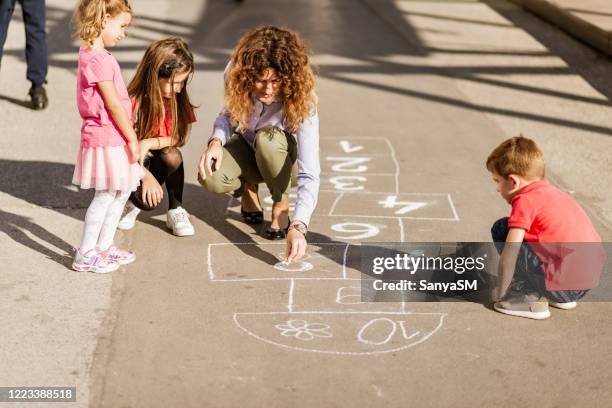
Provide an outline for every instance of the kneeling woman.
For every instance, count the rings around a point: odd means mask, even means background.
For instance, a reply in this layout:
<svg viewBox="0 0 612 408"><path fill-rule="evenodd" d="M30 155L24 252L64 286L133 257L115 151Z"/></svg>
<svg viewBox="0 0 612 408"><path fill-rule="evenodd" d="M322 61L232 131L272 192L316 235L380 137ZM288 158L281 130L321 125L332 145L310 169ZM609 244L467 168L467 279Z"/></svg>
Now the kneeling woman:
<svg viewBox="0 0 612 408"><path fill-rule="evenodd" d="M317 100L314 90L314 77L305 45L296 33L272 26L265 26L245 34L235 48L225 72L225 106L215 121L213 133L201 158L199 171L201 184L210 192L243 194L242 213L247 223L262 222L263 215L256 188L259 183L266 183L273 200L271 225L265 235L270 239L287 239L287 260L299 259L306 251L305 234L317 201L320 182L319 143L319 122L316 108ZM289 188L297 183L297 198L293 220L289 219Z"/></svg>
<svg viewBox="0 0 612 408"><path fill-rule="evenodd" d="M131 196L119 225L120 229L130 229L134 227L136 218L142 209L148 211L157 207L162 200L163 190L161 186L165 183L168 194L169 207L166 224L175 236L188 236L194 234L194 229L189 220L189 215L182 207L184 180L183 160L179 148L185 144L188 138L191 126L195 118L186 87L194 69L193 56L183 39L172 37L152 43L147 49L128 88L133 105L134 124L140 143L140 157L144 159L146 173L139 188Z"/></svg>

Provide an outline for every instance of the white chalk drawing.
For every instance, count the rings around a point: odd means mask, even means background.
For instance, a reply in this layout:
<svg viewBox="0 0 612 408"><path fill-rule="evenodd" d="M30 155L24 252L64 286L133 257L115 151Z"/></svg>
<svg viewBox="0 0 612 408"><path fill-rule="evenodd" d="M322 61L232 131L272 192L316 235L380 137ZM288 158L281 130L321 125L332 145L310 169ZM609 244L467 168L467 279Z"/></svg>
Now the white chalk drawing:
<svg viewBox="0 0 612 408"><path fill-rule="evenodd" d="M405 326L405 321L401 320L397 322L388 318L375 318L366 323L357 334L357 340L363 343L377 346L387 344L392 339L396 332L399 323L402 333L401 335L404 339L409 340L420 334L420 331L416 331L409 335L407 333ZM382 322L383 330L388 334L381 340L377 341L367 339L368 336L373 335L369 332L373 332Z"/></svg>
<svg viewBox="0 0 612 408"><path fill-rule="evenodd" d="M311 263L303 261L296 261L289 263L285 261L280 261L274 265L275 269L286 272L305 272L313 269L315 267Z"/></svg>
<svg viewBox="0 0 612 408"><path fill-rule="evenodd" d="M359 278L347 278L346 273L346 262L347 252L350 244L346 243L332 242L308 242L309 248L321 247L322 253L311 253L307 252L303 258L297 261L292 262L288 265L280 265L285 256L285 242L276 243L262 242L225 242L221 243L212 243L208 244L207 253L207 269L210 280L214 282L235 282L258 281L287 281L292 279L301 280L359 280ZM293 272L301 273L315 270L313 263L317 260L331 259L333 260L328 262L339 268L333 275L320 275L300 277L292 276L286 276L282 274L265 272L264 276L255 274L250 270L244 272L250 276L230 278L222 273L215 272L215 265L217 265L223 260L222 256L215 255L213 248L234 247L244 246L259 246L263 248L273 247L271 255L281 261L270 264L271 267L278 266L275 270L280 270L289 274ZM311 265L313 267L301 265L301 262ZM329 258L332 254L336 254L333 259ZM284 252L276 252L282 248ZM301 271L300 268L308 268ZM333 249L336 246L337 250Z"/></svg>
<svg viewBox="0 0 612 408"><path fill-rule="evenodd" d="M355 191L364 190L365 187L362 185L356 185L356 183L361 182L367 182L367 178L362 176L335 176L337 177L332 177L328 180L334 184L334 189L342 191Z"/></svg>
<svg viewBox="0 0 612 408"><path fill-rule="evenodd" d="M367 311L335 310L294 310L294 299L297 282L320 281L338 281L341 286L336 290L335 303L341 305L362 305L360 279L347 276L347 257L351 244L327 243L308 243L312 247L319 245L344 245L341 277L317 274L327 270L317 268L322 255L317 253L307 254L303 259L289 264L283 262L284 252L279 252L277 258L281 261L272 266L275 270L289 274L275 276L269 272L229 279L216 279L212 264L212 245L267 245L263 243L236 243L208 244L208 270L211 281L220 282L263 281L289 281L286 310L282 312L235 312L233 318L235 325L246 334L265 343L289 350L337 355L371 355L394 352L407 349L427 340L443 326L446 313L421 313L406 311L406 303L401 301L397 312L376 310ZM388 139L375 137L357 138L334 139L346 156L338 155L326 157L326 161L333 162L328 180L336 194L328 215L334 217L345 217L342 223L331 224L331 228L336 234L332 238L340 240L364 240L378 236L387 225L352 221L346 217L366 218L388 218L397 219L401 243L405 238L404 219L437 220L460 220L450 194L424 194L414 193L400 194L399 189L400 168L395 149ZM446 198L453 218L435 217L413 217L412 213L437 201L418 197L412 202L412 196L442 196ZM393 210L386 215L372 214L366 211L354 211L343 198L352 203L359 202L367 198L374 209L378 203L383 209ZM395 180L394 192L376 193L367 191L367 185L386 191L385 185L373 184L368 177L393 176ZM377 157L379 161L389 157L395 168L394 172L388 172L386 166L381 173L368 173L372 159ZM272 200L269 195L263 199L267 212L271 210ZM381 145L381 139L389 149L385 153L378 151ZM299 273L318 269L318 272L296 276L290 273ZM291 211L294 211L296 194L291 194ZM340 214L336 212L336 206L345 212L356 214ZM376 309L376 303L368 303L368 308ZM369 155L368 149L373 149L375 154ZM377 142L358 142L371 139ZM422 214L428 215L429 208ZM300 291L304 290L301 283Z"/></svg>
<svg viewBox="0 0 612 408"><path fill-rule="evenodd" d="M361 304L361 286L343 286L337 290L335 302L338 304L351 305ZM345 292L350 292L346 295Z"/></svg>
<svg viewBox="0 0 612 408"><path fill-rule="evenodd" d="M446 313L379 312L295 311L293 312L270 312L234 313L234 323L246 334L265 343L290 350L336 355L371 355L395 352L407 349L426 341L442 327ZM302 334L302 338L297 337L298 333L307 331L303 323L286 324L291 320L299 320L307 323L313 321L329 327L323 331L332 335L327 337L311 334ZM315 326L316 329L324 326ZM407 330L407 326L413 329Z"/></svg>
<svg viewBox="0 0 612 408"><path fill-rule="evenodd" d="M326 324L318 323L310 323L305 320L299 319L290 319L284 324L278 324L274 326L280 331L282 336L291 336L304 341L310 341L317 337L322 338L330 338L334 336L329 332L330 326Z"/></svg>
<svg viewBox="0 0 612 408"><path fill-rule="evenodd" d="M442 221L461 221L449 193L413 193L391 194L377 193L365 191L340 191L333 202L327 215L334 217L379 218L384 219L397 218L421 220ZM365 208L360 208L350 204L357 202L366 202L370 205L379 205L383 208L392 210L401 207L395 211L391 211L391 214L385 215L373 214ZM427 216L428 210L435 213L448 214L447 216ZM420 211L416 214L411 214L415 211L425 209L425 214L422 216ZM404 200L407 198L414 198L416 201ZM399 201L400 197L405 201Z"/></svg>
<svg viewBox="0 0 612 408"><path fill-rule="evenodd" d="M377 202L383 206L381 207L388 209L392 209L398 206L403 207L396 211L395 210L395 214L402 215L407 213L418 209L427 206L426 202L397 201L397 195L389 195L382 201Z"/></svg>
<svg viewBox="0 0 612 408"><path fill-rule="evenodd" d="M332 171L339 172L360 173L364 172L368 170L368 166L363 164L371 161L371 157L352 157L332 156L328 156L325 160L335 162L340 162L332 166Z"/></svg>
<svg viewBox="0 0 612 408"><path fill-rule="evenodd" d="M356 223L352 222L350 223L333 224L331 227L332 230L337 232L353 234L354 235L338 235L334 237L338 239L353 240L363 240L377 236L380 232L380 227L371 224L363 223Z"/></svg>
<svg viewBox="0 0 612 408"><path fill-rule="evenodd" d="M358 145L352 146L350 141L345 140L341 140L339 143L342 149L345 153L352 153L363 150L363 146Z"/></svg>

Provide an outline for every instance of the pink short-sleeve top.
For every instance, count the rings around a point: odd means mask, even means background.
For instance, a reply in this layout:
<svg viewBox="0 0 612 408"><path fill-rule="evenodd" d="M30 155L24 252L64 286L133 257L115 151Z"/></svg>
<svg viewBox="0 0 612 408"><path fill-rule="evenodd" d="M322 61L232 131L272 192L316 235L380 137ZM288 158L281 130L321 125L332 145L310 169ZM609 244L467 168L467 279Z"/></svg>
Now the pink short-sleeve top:
<svg viewBox="0 0 612 408"><path fill-rule="evenodd" d="M125 83L121 75L120 68L115 58L107 50L98 50L82 47L79 52L77 83L77 104L80 115L83 119L81 130L81 147L93 147L122 146L127 144L127 140L115 123L110 112L105 105L97 84L102 81L113 81L122 105L131 119L131 103Z"/></svg>

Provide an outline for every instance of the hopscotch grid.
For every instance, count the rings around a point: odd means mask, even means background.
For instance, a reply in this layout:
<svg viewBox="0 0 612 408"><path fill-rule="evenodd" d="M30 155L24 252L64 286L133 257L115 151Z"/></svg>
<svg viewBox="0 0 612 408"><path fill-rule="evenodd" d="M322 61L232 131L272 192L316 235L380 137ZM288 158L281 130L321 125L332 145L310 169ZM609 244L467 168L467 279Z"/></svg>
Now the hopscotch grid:
<svg viewBox="0 0 612 408"><path fill-rule="evenodd" d="M373 176L396 176L396 174L394 173L351 173L345 172L347 173L341 172L343 173L337 172L323 172L323 171L319 174L322 176L329 176L333 175L334 176L347 175L352 175Z"/></svg>
<svg viewBox="0 0 612 408"><path fill-rule="evenodd" d="M210 281L213 282L232 282L255 281L282 281L295 279L298 280L340 280L344 279L349 280L361 280L356 278L340 278L306 277L302 278L298 277L257 278L248 278L226 279L222 279L216 278L212 265L212 246L247 245L273 245L281 247L287 244L281 243L255 242L223 242L221 243L209 243L207 250L207 269ZM346 276L346 253L350 244L342 242L332 242L318 243L314 242L308 244L315 246L322 246L326 245L331 246L346 246L344 252L342 266L343 276Z"/></svg>
<svg viewBox="0 0 612 408"><path fill-rule="evenodd" d="M361 311L357 310L351 311L339 311L329 310L325 311L317 310L312 311L304 311L282 312L235 312L235 314L244 315L285 315L289 314L293 315L310 314L362 314L369 315L367 314L382 315L422 315L446 317L448 314L444 312L410 312L388 311Z"/></svg>
<svg viewBox="0 0 612 408"><path fill-rule="evenodd" d="M351 245L347 243L343 253L342 270L342 275L343 279L347 279L347 272L346 268L347 262L347 258L348 250L350 246Z"/></svg>
<svg viewBox="0 0 612 408"><path fill-rule="evenodd" d="M435 312L425 313L406 311L406 301L402 298L400 312L378 311L294 311L294 296L296 281L362 281L362 278L347 278L347 260L350 243L339 242L309 243L311 245L345 245L342 258L342 277L284 277L215 279L212 263L212 245L284 245L277 243L255 242L248 242L238 243L226 242L209 244L208 249L208 268L209 276L212 282L276 281L289 281L287 312L256 312L234 313L234 322L240 329L249 335L266 343L292 350L341 355L372 355L400 351L414 346L427 340L441 328L447 314ZM430 332L423 334L419 331L411 334L408 340L423 335L421 339L413 343L390 350L355 352L315 350L299 347L295 347L264 338L243 327L239 321L238 316L243 315L304 315L314 313L332 315L393 315L398 316L421 315L439 316L439 321L435 328ZM403 219L416 220L449 221L459 221L459 217L451 197L449 193L402 193L402 195L413 196L446 196L454 218L401 216L333 214L339 202L345 196L345 191L331 190L319 190L319 192L338 194L332 204L328 216L335 217L345 217L387 219L396 218L400 232L400 242L405 242L405 233ZM380 157L391 157L395 166L395 173L366 173L362 175L375 177L379 176L394 177L395 185L395 194L400 195L399 186L400 168L395 149L388 138L382 137L353 137L349 140L384 140L391 154L377 154L359 155L359 157L369 158ZM359 194L391 194L393 193L358 191L351 191L348 193ZM337 176L338 172L324 172L320 176ZM327 137L320 139L338 141L347 140L347 138L333 138ZM227 214L234 198L230 197L226 209Z"/></svg>
<svg viewBox="0 0 612 408"><path fill-rule="evenodd" d="M242 326L238 320L237 316L249 314L249 313L234 313L233 319L236 325L247 334L257 339L269 344L281 347L286 349L293 350L311 352L324 354L347 355L373 355L396 352L415 346L427 340L441 328L447 313L410 313L410 315L421 314L438 315L440 318L437 326L430 332L423 336L423 338L413 343L393 349L370 352L349 352L335 351L315 350L292 346L287 345L269 340L255 334ZM362 313L379 314L399 314L401 313L369 312L364 312ZM280 313L259 313L262 314L288 314L284 312ZM328 313L341 314L346 314L341 312L330 312ZM294 312L290 314L301 314L302 312L298 313ZM316 313L326 313L324 312L313 312ZM346 312L347 314L351 312ZM258 313L250 313L254 314Z"/></svg>
<svg viewBox="0 0 612 408"><path fill-rule="evenodd" d="M447 196L447 198L453 213L456 221L459 221L460 219L457 212L451 197L450 193L448 193Z"/></svg>
<svg viewBox="0 0 612 408"><path fill-rule="evenodd" d="M391 156L396 168L395 177L395 193L399 195L399 184L400 168L399 163L396 156L396 152L389 139L385 138L383 138L386 142L388 146L391 151Z"/></svg>
<svg viewBox="0 0 612 408"><path fill-rule="evenodd" d="M331 216L334 210L340 199L344 196L344 192L341 192L336 198L332 204L332 205L328 214L328 216Z"/></svg>
<svg viewBox="0 0 612 408"><path fill-rule="evenodd" d="M294 279L290 279L290 283L288 297L288 310L289 312L293 312L293 296L295 281Z"/></svg>
<svg viewBox="0 0 612 408"><path fill-rule="evenodd" d="M391 152L389 153L382 153L364 154L360 154L357 156L356 157L370 158L387 157L392 157L392 153ZM343 154L342 152L338 152L337 155ZM329 157L339 157L337 156L326 156ZM331 161L333 160L326 159L326 161ZM333 154L335 153L330 153ZM352 156L347 156L350 157Z"/></svg>
<svg viewBox="0 0 612 408"><path fill-rule="evenodd" d="M387 194L395 194L403 196L404 195L427 196L449 196L449 193L430 193L412 192L404 193L384 192L380 192L358 191L345 191L341 192L335 191L330 191L328 192L332 192L344 194L376 194L380 195Z"/></svg>
<svg viewBox="0 0 612 408"><path fill-rule="evenodd" d="M428 217L422 217L404 216L400 217L392 216L368 215L341 214L328 214L329 217L344 217L367 218L390 219L399 218L409 220L415 220L438 221L451 221L455 222L461 220L454 218L450 218Z"/></svg>
<svg viewBox="0 0 612 408"><path fill-rule="evenodd" d="M224 279L215 278L210 281L213 282L234 282L257 281L287 281L291 280L302 281L311 281L309 280L318 281L323 281L328 280L332 281L336 280L341 281L345 280L348 281L361 281L361 278L344 278L340 277L334 278L312 277L290 277L282 278L246 278Z"/></svg>

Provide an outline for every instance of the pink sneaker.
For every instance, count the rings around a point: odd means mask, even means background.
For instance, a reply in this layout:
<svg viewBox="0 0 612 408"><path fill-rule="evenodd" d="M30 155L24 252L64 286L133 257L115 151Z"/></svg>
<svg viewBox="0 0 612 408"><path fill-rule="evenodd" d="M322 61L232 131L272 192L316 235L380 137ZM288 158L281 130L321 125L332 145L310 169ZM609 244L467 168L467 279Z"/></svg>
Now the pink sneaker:
<svg viewBox="0 0 612 408"><path fill-rule="evenodd" d="M119 263L105 257L99 252L93 249L84 254L82 254L77 248L72 265L72 269L79 272L108 273L115 271L120 267Z"/></svg>
<svg viewBox="0 0 612 408"><path fill-rule="evenodd" d="M136 257L132 251L128 251L120 249L115 246L111 246L110 248L105 251L101 251L100 254L110 261L116 262L121 265L126 265L131 263L135 261Z"/></svg>

